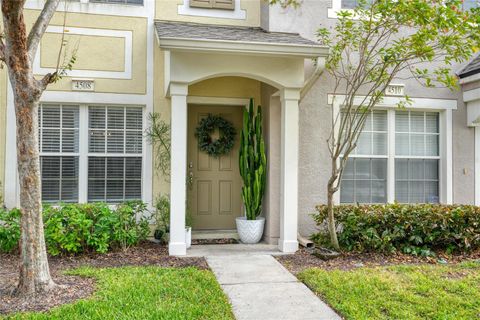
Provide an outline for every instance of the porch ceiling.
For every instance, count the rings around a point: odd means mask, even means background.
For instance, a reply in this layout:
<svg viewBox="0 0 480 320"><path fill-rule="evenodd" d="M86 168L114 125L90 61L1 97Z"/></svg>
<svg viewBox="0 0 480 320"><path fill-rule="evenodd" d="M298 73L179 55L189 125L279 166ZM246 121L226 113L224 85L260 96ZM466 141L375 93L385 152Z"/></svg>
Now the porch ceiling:
<svg viewBox="0 0 480 320"><path fill-rule="evenodd" d="M328 54L328 47L324 46L293 33L268 32L260 28L189 23L165 21L155 21L155 30L160 48L167 50L176 50L210 52L231 52L236 53L284 56L310 58L325 56Z"/></svg>

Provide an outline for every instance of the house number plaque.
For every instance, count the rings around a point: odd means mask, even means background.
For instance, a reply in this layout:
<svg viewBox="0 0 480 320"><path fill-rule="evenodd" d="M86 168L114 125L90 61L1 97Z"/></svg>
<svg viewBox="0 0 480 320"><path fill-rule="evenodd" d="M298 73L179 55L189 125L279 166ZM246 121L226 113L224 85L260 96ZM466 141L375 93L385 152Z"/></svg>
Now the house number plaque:
<svg viewBox="0 0 480 320"><path fill-rule="evenodd" d="M403 84L391 84L389 85L388 85L385 91L385 95L390 96L404 96L405 94L405 85Z"/></svg>
<svg viewBox="0 0 480 320"><path fill-rule="evenodd" d="M95 91L94 80L90 79L72 79L72 90L75 91Z"/></svg>

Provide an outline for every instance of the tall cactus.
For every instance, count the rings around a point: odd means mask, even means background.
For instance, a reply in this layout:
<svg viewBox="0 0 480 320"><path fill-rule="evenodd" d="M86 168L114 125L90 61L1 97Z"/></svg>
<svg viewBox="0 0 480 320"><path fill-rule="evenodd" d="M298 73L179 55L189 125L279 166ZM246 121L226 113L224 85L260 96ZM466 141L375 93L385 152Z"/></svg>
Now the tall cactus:
<svg viewBox="0 0 480 320"><path fill-rule="evenodd" d="M265 145L262 132L262 113L259 105L255 116L254 111L254 104L253 99L250 99L249 109L244 111L243 118L243 126L241 135L239 161L240 173L243 180L242 195L243 202L246 210L246 216L247 220L255 220L261 214L262 208L262 202L266 184L266 177L267 161L265 153Z"/></svg>

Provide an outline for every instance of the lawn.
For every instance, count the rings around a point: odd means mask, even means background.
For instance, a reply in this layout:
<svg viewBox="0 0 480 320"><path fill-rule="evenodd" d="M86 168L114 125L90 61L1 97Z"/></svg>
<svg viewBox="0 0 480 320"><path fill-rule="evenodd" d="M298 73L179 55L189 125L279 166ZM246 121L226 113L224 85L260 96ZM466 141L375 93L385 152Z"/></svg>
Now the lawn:
<svg viewBox="0 0 480 320"><path fill-rule="evenodd" d="M365 268L358 268L351 270L326 270L318 268L310 268L297 275L300 279L342 315L347 319L412 319L480 319L480 262L470 262L456 265L408 265Z"/></svg>
<svg viewBox="0 0 480 320"><path fill-rule="evenodd" d="M117 319L234 319L229 302L223 293L212 272L195 268L166 268L151 266L145 267L100 268L81 268L68 272L71 274L97 278L97 290L92 297L53 309L47 313L23 313L4 318L7 319Z"/></svg>

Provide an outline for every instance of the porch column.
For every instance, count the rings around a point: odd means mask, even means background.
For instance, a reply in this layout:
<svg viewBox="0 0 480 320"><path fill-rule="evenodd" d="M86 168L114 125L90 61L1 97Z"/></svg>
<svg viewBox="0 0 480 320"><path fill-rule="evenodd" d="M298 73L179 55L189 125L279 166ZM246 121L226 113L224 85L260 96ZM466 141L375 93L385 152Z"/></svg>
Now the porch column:
<svg viewBox="0 0 480 320"><path fill-rule="evenodd" d="M186 255L185 228L186 200L187 150L187 101L188 85L184 83L170 83L171 109L171 173L170 210L170 229L169 254L177 256L182 255Z"/></svg>
<svg viewBox="0 0 480 320"><path fill-rule="evenodd" d="M279 249L283 252L292 253L298 250L297 232L298 226L298 165L299 143L299 106L300 90L287 88L281 90L281 169L280 222L280 230Z"/></svg>

